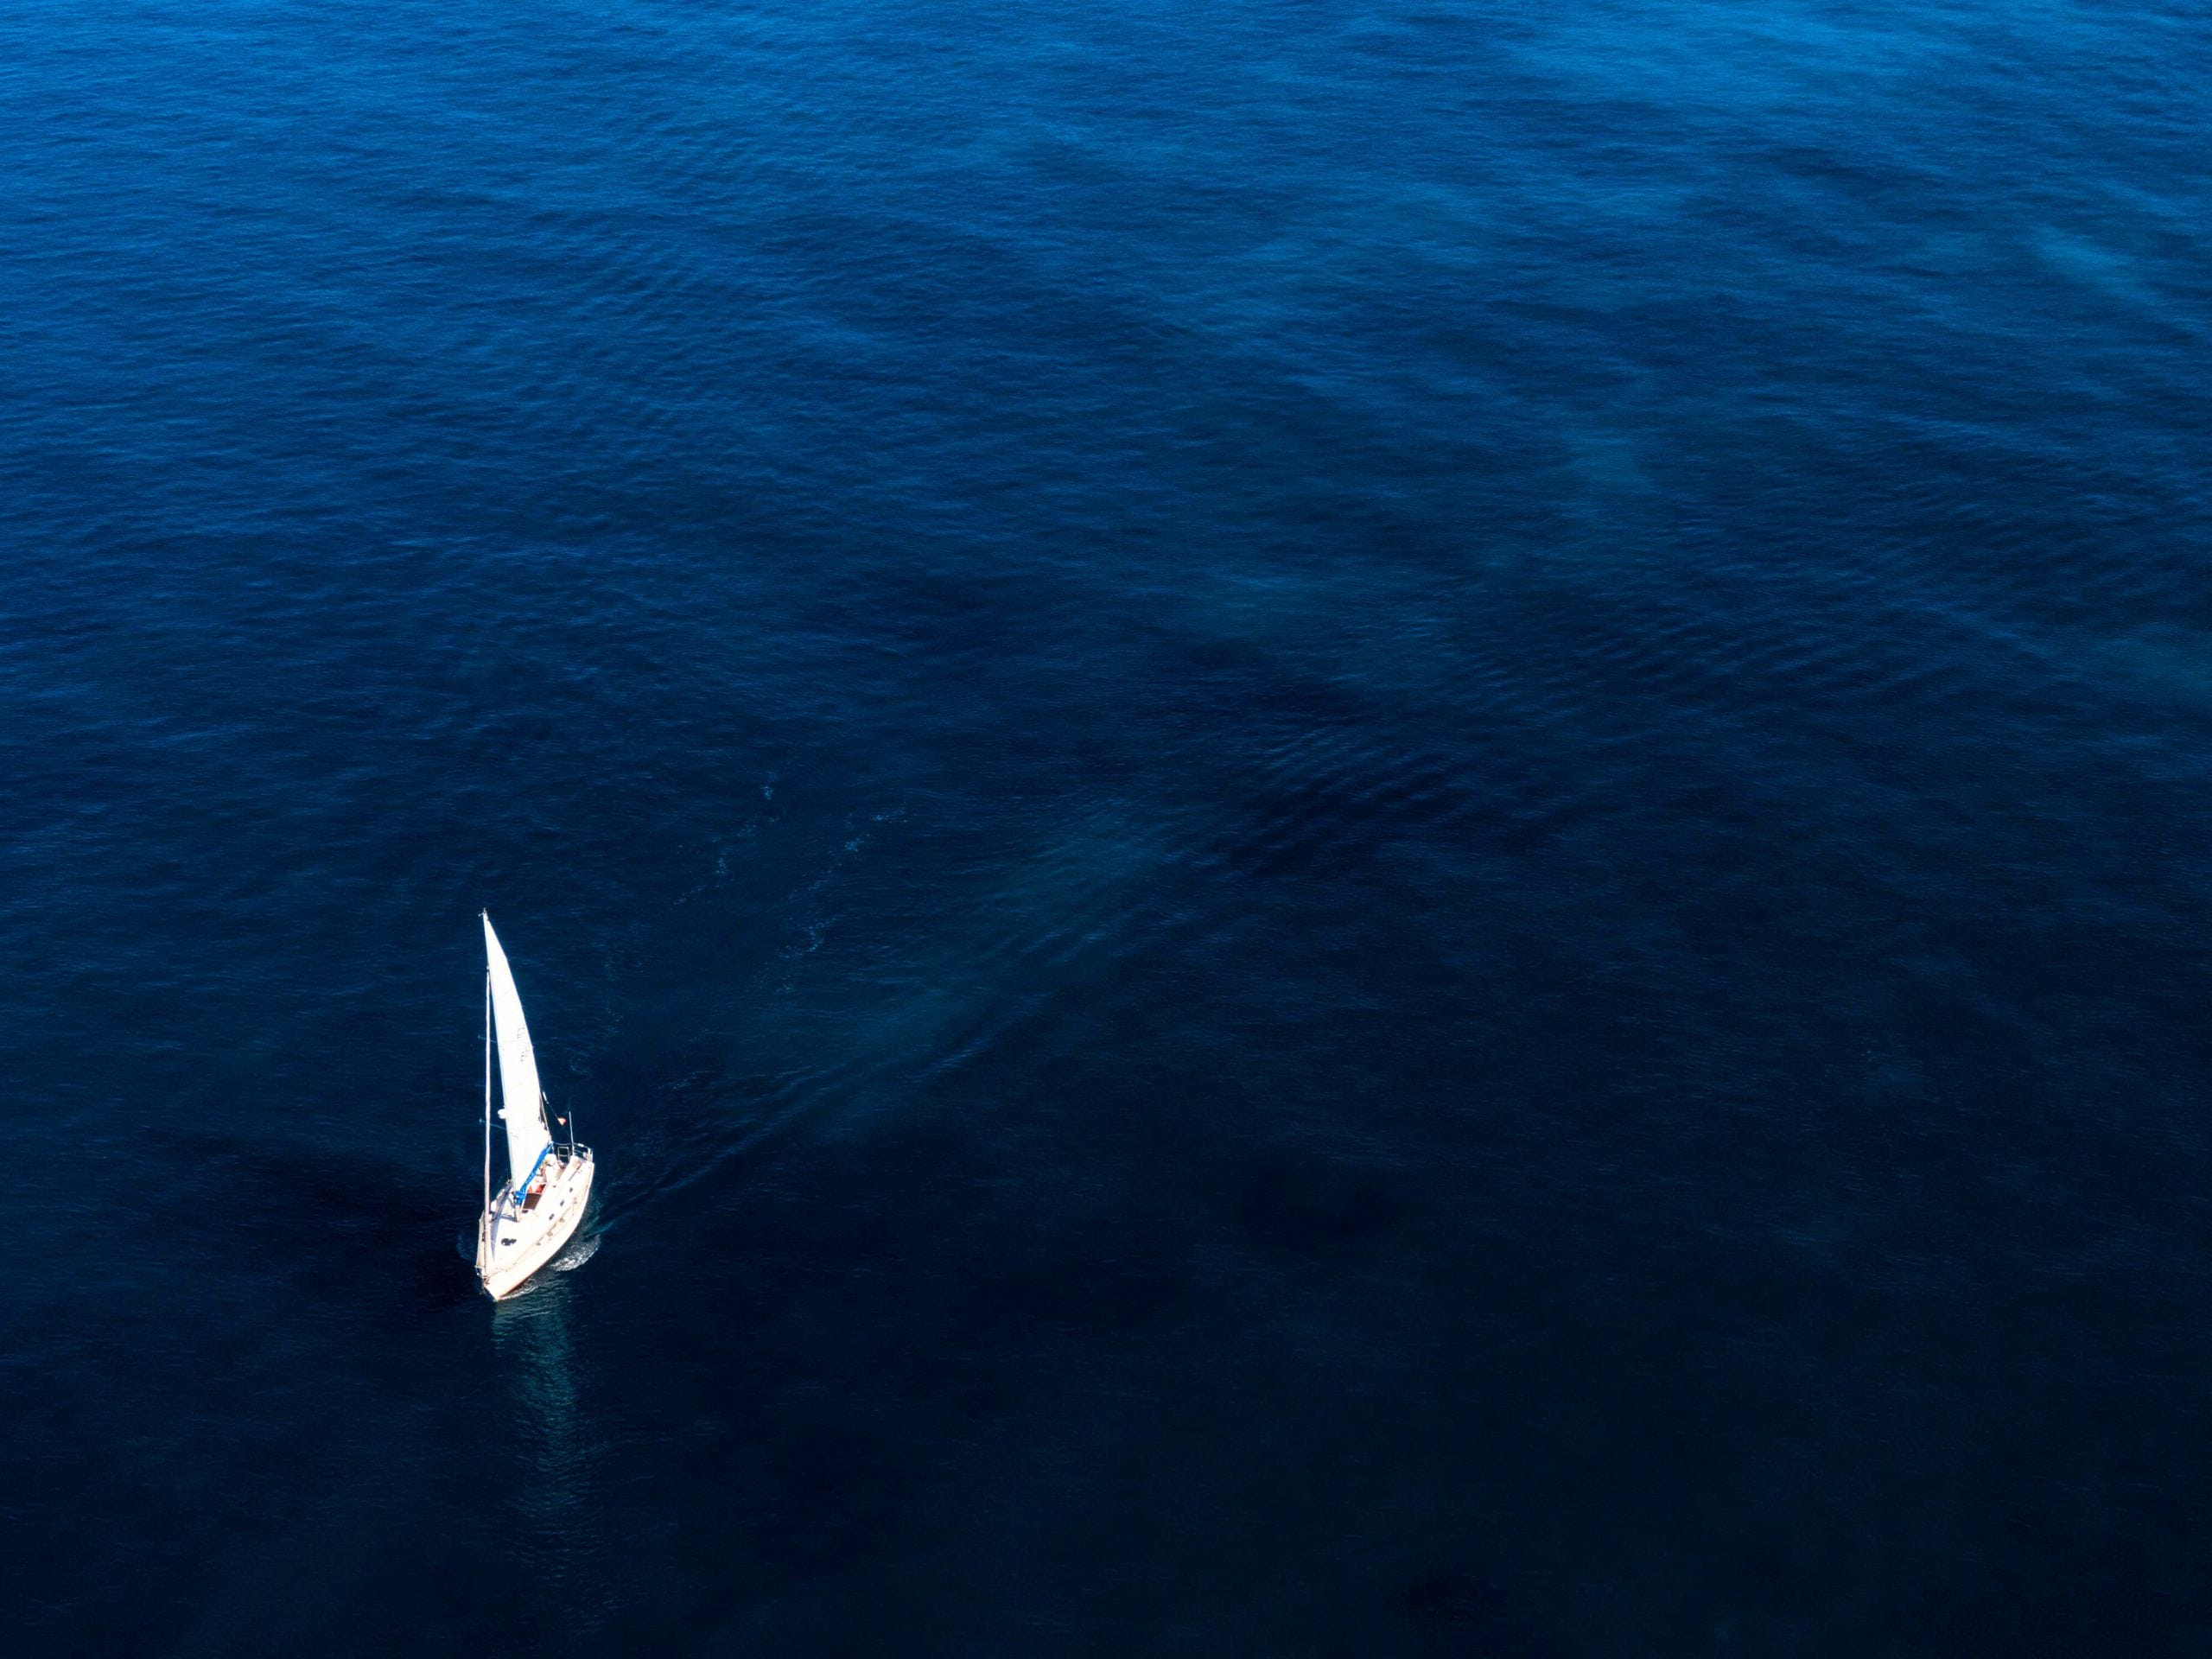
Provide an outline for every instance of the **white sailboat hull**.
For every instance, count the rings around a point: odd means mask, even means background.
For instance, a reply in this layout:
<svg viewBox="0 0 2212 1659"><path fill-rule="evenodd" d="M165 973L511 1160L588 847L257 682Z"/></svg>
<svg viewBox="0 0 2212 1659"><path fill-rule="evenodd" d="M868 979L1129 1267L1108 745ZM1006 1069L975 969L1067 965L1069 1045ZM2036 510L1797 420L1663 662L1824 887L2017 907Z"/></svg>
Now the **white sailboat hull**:
<svg viewBox="0 0 2212 1659"><path fill-rule="evenodd" d="M575 1157L563 1160L556 1154L545 1160L546 1179L536 1200L518 1201L510 1189L503 1189L480 1219L476 1269L486 1293L496 1301L514 1293L555 1257L575 1233L586 1211L595 1166L589 1148L578 1147Z"/></svg>

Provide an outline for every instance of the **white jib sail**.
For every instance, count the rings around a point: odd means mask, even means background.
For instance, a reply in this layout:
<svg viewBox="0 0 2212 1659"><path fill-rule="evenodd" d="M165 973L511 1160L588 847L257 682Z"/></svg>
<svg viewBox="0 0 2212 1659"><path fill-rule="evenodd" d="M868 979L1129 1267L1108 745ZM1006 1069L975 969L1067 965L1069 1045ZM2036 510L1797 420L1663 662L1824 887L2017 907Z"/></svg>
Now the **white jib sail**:
<svg viewBox="0 0 2212 1659"><path fill-rule="evenodd" d="M543 1111L540 1082L525 1018L508 963L486 914L484 927L492 983L493 1020L497 1036L504 1106L499 1114L505 1125L512 1183L518 1186L526 1181L551 1141Z"/></svg>

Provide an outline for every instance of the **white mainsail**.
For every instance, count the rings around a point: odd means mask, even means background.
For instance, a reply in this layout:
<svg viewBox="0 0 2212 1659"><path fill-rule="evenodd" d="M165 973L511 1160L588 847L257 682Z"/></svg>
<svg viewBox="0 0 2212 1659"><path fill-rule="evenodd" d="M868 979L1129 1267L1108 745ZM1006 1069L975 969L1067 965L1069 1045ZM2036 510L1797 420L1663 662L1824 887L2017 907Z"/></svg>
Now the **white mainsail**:
<svg viewBox="0 0 2212 1659"><path fill-rule="evenodd" d="M486 914L483 922L491 976L493 1022L497 1035L504 1105L499 1116L505 1123L512 1181L518 1187L528 1180L551 1141L543 1108L541 1086L525 1017L505 955Z"/></svg>

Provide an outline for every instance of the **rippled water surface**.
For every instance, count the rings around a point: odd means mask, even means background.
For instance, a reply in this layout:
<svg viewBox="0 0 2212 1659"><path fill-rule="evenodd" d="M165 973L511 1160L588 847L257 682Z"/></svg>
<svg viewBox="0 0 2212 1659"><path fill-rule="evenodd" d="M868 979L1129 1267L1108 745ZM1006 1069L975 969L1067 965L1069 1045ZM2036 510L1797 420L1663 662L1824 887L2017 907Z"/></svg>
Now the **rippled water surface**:
<svg viewBox="0 0 2212 1659"><path fill-rule="evenodd" d="M1115 4L20 1L0 37L0 1059L10 1167L0 1230L0 1602L13 1651L848 1655L1996 1656L2212 1652L2212 508L2211 22L2178 0ZM602 1160L588 1235L525 1297L493 1308L461 1255L480 1183L480 906L501 925L551 1089Z"/></svg>

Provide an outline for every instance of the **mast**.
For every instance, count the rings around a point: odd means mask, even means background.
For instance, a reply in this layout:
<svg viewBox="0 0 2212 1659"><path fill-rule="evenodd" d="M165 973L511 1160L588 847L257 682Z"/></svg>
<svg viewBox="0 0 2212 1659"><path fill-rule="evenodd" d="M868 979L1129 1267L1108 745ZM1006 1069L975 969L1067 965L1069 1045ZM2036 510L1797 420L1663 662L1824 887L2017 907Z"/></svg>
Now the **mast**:
<svg viewBox="0 0 2212 1659"><path fill-rule="evenodd" d="M490 1234L491 1185L490 1181L491 1152L491 1111L492 977L487 960L485 995L484 1147L483 1178L485 1232L487 1246Z"/></svg>

